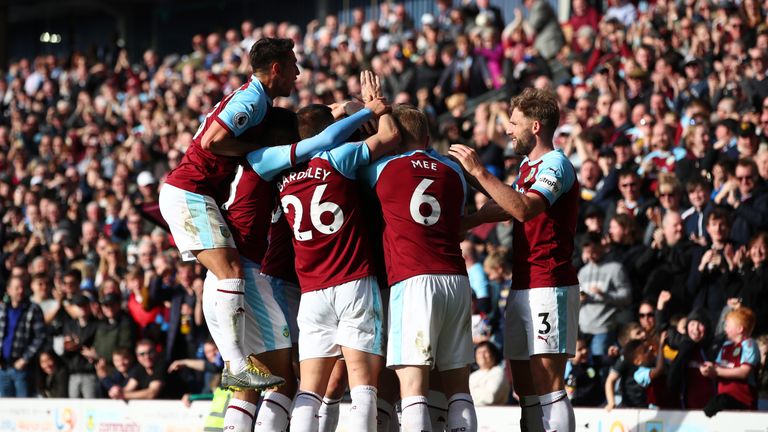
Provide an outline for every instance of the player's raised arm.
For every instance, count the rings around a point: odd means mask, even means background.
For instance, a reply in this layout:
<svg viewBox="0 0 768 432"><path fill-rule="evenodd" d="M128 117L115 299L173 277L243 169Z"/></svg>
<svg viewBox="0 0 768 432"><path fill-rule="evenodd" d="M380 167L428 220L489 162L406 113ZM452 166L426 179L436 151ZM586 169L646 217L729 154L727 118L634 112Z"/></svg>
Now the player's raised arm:
<svg viewBox="0 0 768 432"><path fill-rule="evenodd" d="M522 222L528 221L543 212L547 207L548 203L545 198L538 194L534 193L523 194L516 191L486 170L483 166L474 150L461 144L453 144L449 151L461 164L467 173L478 181L496 203L511 216Z"/></svg>
<svg viewBox="0 0 768 432"><path fill-rule="evenodd" d="M295 144L263 148L252 152L247 155L247 159L252 168L264 179L270 180L284 170L306 161L318 152L327 150L345 142L361 125L375 115L383 115L389 108L380 100L374 100L367 104L365 108L350 116L330 125L318 135L302 140Z"/></svg>

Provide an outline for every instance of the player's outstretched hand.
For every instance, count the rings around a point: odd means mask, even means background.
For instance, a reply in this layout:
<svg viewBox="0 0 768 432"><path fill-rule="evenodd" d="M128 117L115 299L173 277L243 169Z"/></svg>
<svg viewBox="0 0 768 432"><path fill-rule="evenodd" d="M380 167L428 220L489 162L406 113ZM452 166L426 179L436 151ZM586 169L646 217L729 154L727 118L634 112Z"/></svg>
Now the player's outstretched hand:
<svg viewBox="0 0 768 432"><path fill-rule="evenodd" d="M391 106L387 104L384 98L375 98L365 104L365 107L369 109L373 112L376 117L379 117L390 112L391 112Z"/></svg>
<svg viewBox="0 0 768 432"><path fill-rule="evenodd" d="M361 91L362 100L366 103L372 100L382 97L381 86L379 77L370 70L365 70L360 73Z"/></svg>
<svg viewBox="0 0 768 432"><path fill-rule="evenodd" d="M461 144L452 144L449 150L449 154L457 159L461 164L467 173L474 177L481 175L484 169L477 154L473 149Z"/></svg>

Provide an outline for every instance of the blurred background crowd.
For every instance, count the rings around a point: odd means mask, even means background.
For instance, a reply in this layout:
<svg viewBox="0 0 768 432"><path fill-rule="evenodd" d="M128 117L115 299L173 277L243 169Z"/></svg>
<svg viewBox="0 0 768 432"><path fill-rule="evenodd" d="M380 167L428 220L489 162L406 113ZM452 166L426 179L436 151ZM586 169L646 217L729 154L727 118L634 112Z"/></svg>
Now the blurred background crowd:
<svg viewBox="0 0 768 432"><path fill-rule="evenodd" d="M699 409L686 395L697 372L715 397L717 380L698 368L699 362L714 361L726 335L725 315L734 310L753 310L753 337L759 360L746 381L756 399L768 399L765 359L768 340L768 275L766 269L768 211L768 2L689 0L676 1L572 0L566 21L546 0L528 0L509 17L487 0L457 2L437 0L431 13L411 17L404 4L382 2L377 10L353 9L344 23L335 14L307 24L243 21L238 28L208 29L192 38L190 50L162 57L150 48L133 60L123 48L13 59L0 80L0 191L3 301L0 305L0 396L174 398L212 391L221 360L208 335L201 309L203 268L181 261L158 217L157 198L165 174L178 164L205 114L223 97L249 79L248 48L261 37L292 38L301 71L294 95L276 100L274 105L296 109L311 103L331 104L360 95L359 70L369 68L382 77L384 93L392 102L415 104L429 116L434 147L443 153L452 142L476 147L489 171L511 184L522 157L511 151L505 131L510 96L527 86L551 89L560 99L562 118L554 140L575 165L582 189L576 256L582 293L579 350L567 371L567 387L576 406L652 406ZM510 283L511 223L501 223L473 229L462 245L475 297L473 324L477 363L471 382L477 405L515 403L499 353L504 305ZM638 356L624 350L638 346L664 359L651 385L639 385L628 370ZM467 207L480 208L487 198L476 192ZM663 400L660 389L675 397Z"/></svg>

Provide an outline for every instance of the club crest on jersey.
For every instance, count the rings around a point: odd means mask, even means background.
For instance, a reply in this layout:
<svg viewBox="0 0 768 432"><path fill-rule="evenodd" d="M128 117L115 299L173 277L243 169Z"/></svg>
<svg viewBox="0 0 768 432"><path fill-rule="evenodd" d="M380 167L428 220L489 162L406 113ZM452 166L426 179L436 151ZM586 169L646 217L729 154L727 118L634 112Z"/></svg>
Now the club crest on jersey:
<svg viewBox="0 0 768 432"><path fill-rule="evenodd" d="M235 114L233 118L233 122L236 127L240 128L244 127L248 120L248 116L247 113L243 112L238 112L240 113Z"/></svg>
<svg viewBox="0 0 768 432"><path fill-rule="evenodd" d="M222 225L222 226L218 227L220 228L220 232L223 238L228 238L232 235L231 234L227 227Z"/></svg>
<svg viewBox="0 0 768 432"><path fill-rule="evenodd" d="M537 170L534 168L535 169L531 169L526 177L525 177L523 182L526 183L530 180L535 176Z"/></svg>
<svg viewBox="0 0 768 432"><path fill-rule="evenodd" d="M289 330L287 326L284 326L282 330L282 333L283 337L288 338L289 338L290 334Z"/></svg>

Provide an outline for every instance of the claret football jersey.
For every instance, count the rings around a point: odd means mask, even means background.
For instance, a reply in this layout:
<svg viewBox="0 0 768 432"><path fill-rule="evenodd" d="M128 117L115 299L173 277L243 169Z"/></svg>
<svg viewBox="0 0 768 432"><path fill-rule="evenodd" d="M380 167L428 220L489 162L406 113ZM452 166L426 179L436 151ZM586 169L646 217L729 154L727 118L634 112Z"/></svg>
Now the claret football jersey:
<svg viewBox="0 0 768 432"><path fill-rule="evenodd" d="M430 149L409 152L393 156L385 157L362 169L362 174L368 184L373 188L381 203L384 222L383 245L389 286L414 276L430 274L466 274L466 267L461 254L459 233L467 189L461 168L453 161Z"/></svg>

